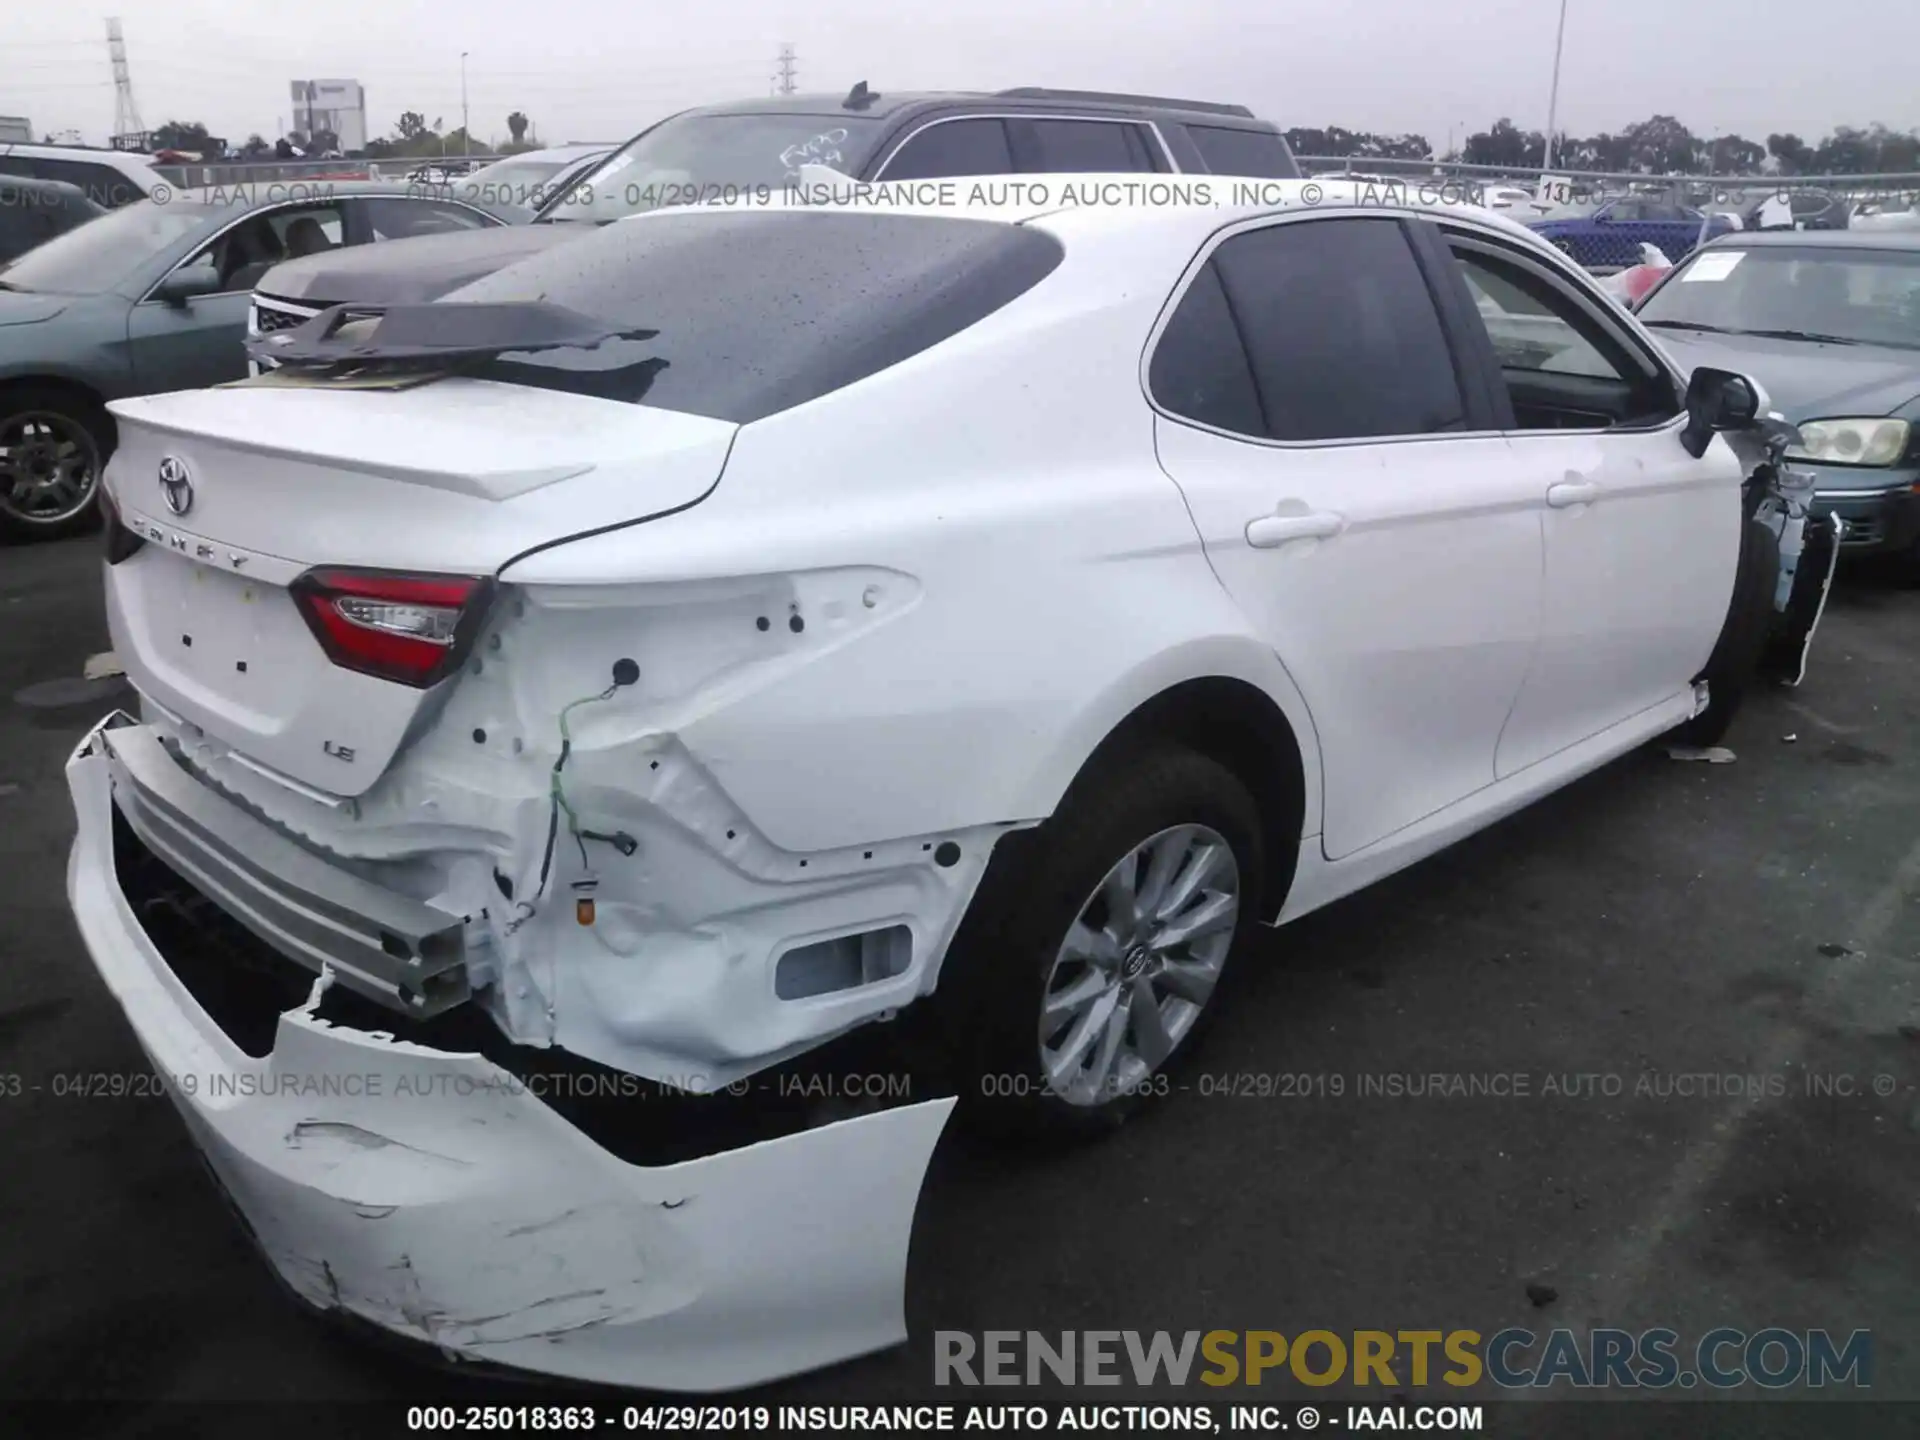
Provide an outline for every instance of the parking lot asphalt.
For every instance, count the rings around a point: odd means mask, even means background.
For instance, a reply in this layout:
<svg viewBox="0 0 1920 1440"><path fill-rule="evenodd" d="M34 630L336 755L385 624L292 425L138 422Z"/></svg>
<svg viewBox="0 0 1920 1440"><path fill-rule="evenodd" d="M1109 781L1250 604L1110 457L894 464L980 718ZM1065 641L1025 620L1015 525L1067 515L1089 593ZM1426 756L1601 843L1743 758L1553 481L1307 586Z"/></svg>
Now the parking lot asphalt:
<svg viewBox="0 0 1920 1440"><path fill-rule="evenodd" d="M1019 1400L1007 1391L931 1394L935 1330L1362 1330L1668 1326L1690 1338L1718 1326L1873 1331L1875 1398L1920 1400L1920 664L1920 594L1885 576L1842 574L1804 686L1756 696L1728 736L1733 764L1683 762L1643 749L1436 859L1270 937L1179 1092L1094 1149L1009 1160L943 1141L920 1204L908 1283L909 1344L897 1350L766 1389L768 1404ZM165 1099L57 1096L56 1076L144 1069L131 1033L80 949L63 890L72 818L61 767L74 741L114 698L76 681L105 638L94 541L0 550L0 1068L22 1082L0 1109L0 1400L79 1396L166 1400L413 1398L448 1392L442 1375L316 1324L284 1298L209 1188L182 1126ZM1498 1076L1508 1095L1392 1095L1387 1077ZM1580 1434L1583 1407L1536 1406L1527 1434ZM1293 1381L1259 1391L1160 1392L1160 1400L1299 1400ZM467 1379L460 1396L526 1398L520 1387ZM1102 1404L1140 1398L1125 1384L1094 1396Z"/></svg>

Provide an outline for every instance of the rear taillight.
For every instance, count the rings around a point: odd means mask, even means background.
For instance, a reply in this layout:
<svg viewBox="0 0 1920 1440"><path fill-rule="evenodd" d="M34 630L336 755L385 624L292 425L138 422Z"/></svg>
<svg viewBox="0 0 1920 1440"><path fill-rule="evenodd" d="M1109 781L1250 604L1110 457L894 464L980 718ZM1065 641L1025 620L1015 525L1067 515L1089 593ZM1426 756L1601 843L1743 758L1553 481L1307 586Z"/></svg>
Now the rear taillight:
<svg viewBox="0 0 1920 1440"><path fill-rule="evenodd" d="M490 584L481 578L323 569L303 574L290 588L305 620L331 661L342 667L420 689L431 686L457 667L484 617Z"/></svg>
<svg viewBox="0 0 1920 1440"><path fill-rule="evenodd" d="M102 515L106 564L110 566L119 564L139 551L146 543L145 539L126 525L107 488L103 484L97 490L98 502Z"/></svg>

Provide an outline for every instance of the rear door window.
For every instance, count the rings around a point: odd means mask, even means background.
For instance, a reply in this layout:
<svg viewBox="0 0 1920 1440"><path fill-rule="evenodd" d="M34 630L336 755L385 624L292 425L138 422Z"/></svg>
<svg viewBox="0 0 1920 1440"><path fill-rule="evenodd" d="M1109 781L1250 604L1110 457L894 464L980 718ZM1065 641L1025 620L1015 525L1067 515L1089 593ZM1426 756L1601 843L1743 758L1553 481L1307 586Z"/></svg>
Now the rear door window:
<svg viewBox="0 0 1920 1440"><path fill-rule="evenodd" d="M885 165L879 178L886 180L936 179L1014 173L1015 166L1004 123L994 117L935 122L914 133Z"/></svg>
<svg viewBox="0 0 1920 1440"><path fill-rule="evenodd" d="M1283 137L1277 133L1245 129L1189 124L1187 131L1210 171L1216 174L1254 178L1297 178L1301 172Z"/></svg>
<svg viewBox="0 0 1920 1440"><path fill-rule="evenodd" d="M1149 366L1148 385L1152 399L1170 414L1221 430L1245 436L1266 437L1267 429L1247 352L1215 266L1210 260L1193 280L1159 338Z"/></svg>
<svg viewBox="0 0 1920 1440"><path fill-rule="evenodd" d="M1007 125L1020 171L1028 173L1139 173L1156 171L1159 146L1144 126L1130 122L1045 118L1008 120Z"/></svg>
<svg viewBox="0 0 1920 1440"><path fill-rule="evenodd" d="M1365 217L1290 222L1241 233L1223 242L1213 254L1225 296L1244 338L1270 439L1297 442L1422 435L1467 429L1466 407L1450 350L1430 291L1401 224L1391 217Z"/></svg>

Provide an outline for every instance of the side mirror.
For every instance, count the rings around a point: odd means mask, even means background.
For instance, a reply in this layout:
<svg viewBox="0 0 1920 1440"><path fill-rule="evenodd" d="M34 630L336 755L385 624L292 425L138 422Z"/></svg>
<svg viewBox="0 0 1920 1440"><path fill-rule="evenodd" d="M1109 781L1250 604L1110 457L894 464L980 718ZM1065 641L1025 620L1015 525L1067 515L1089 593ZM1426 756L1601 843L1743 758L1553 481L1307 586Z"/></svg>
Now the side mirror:
<svg viewBox="0 0 1920 1440"><path fill-rule="evenodd" d="M1692 372L1686 394L1687 423L1681 435L1681 442L1691 456L1699 458L1705 454L1714 434L1750 428L1771 408L1769 399L1760 384L1738 373L1701 366Z"/></svg>
<svg viewBox="0 0 1920 1440"><path fill-rule="evenodd" d="M166 276L155 289L155 297L175 308L185 308L191 299L220 292L223 287L217 267L209 261L178 268Z"/></svg>

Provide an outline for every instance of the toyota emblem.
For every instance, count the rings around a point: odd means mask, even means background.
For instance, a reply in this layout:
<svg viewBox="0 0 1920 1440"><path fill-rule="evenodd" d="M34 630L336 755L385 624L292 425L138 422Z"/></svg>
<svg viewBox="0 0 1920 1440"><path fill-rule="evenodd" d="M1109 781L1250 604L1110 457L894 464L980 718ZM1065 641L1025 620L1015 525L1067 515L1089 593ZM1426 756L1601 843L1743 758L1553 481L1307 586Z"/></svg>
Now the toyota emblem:
<svg viewBox="0 0 1920 1440"><path fill-rule="evenodd" d="M191 478L185 462L176 457L168 456L160 463L158 474L159 482L167 508L176 516L185 516L193 505L193 488Z"/></svg>

